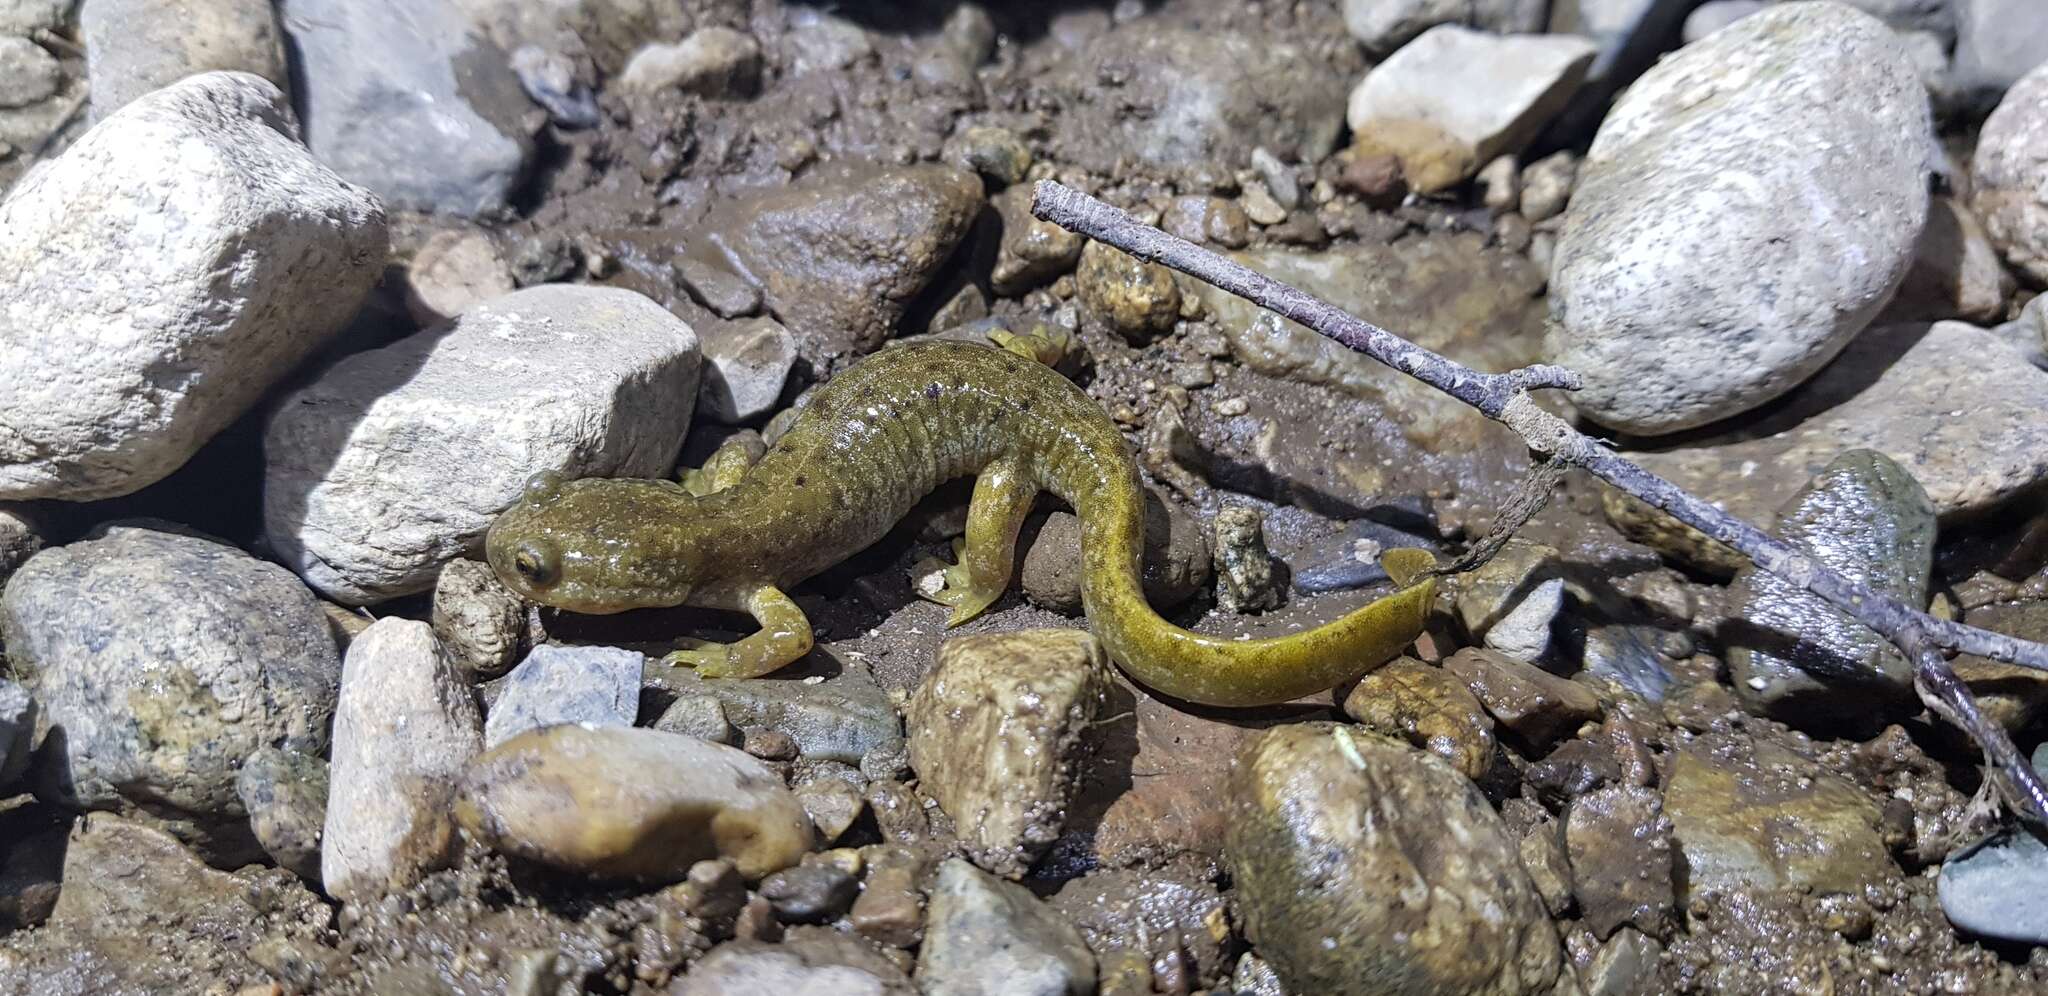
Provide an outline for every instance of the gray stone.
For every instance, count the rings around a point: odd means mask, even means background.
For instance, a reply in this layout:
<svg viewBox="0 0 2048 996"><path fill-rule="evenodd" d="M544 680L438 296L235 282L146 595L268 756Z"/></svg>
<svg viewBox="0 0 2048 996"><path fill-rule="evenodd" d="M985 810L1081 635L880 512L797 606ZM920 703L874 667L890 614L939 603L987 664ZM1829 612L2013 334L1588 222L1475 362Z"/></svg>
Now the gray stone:
<svg viewBox="0 0 2048 996"><path fill-rule="evenodd" d="M1593 43L1571 36L1497 36L1452 25L1432 28L1371 70L1351 93L1346 116L1353 131L1366 134L1382 122L1421 121L1438 128L1468 151L1471 171L1503 154L1519 152L1570 99L1595 56Z"/></svg>
<svg viewBox="0 0 2048 996"><path fill-rule="evenodd" d="M1876 449L1895 461L1923 486L1943 522L1960 521L2021 495L2048 476L2048 426L2037 416L2048 407L2048 372L2032 366L2020 346L1994 333L1956 322L1874 328L1861 335L1842 356L1771 415L1734 433L1701 441L1690 447L1633 455L1643 466L1748 522L1766 521L1836 456L1849 449ZM1695 531L1612 491L1604 497L1610 518L1641 542L1699 566L1731 573L1742 565Z"/></svg>
<svg viewBox="0 0 2048 996"><path fill-rule="evenodd" d="M0 0L0 35L28 37L39 31L52 31L63 28L78 0Z"/></svg>
<svg viewBox="0 0 2048 996"><path fill-rule="evenodd" d="M1635 80L1665 52L1674 36L1679 34L1684 20L1698 0L1553 0L1548 15L1548 30L1553 33L1567 33L1586 38L1598 46L1597 54L1586 70L1583 86L1552 128L1551 137L1582 136L1598 126L1614 94Z"/></svg>
<svg viewBox="0 0 2048 996"><path fill-rule="evenodd" d="M326 893L344 901L372 901L387 891L400 890L452 857L457 840L449 806L455 780L467 762L482 750L481 719L463 668L442 650L427 623L387 616L372 625L352 642L343 665L339 706L335 714L328 803L322 837L320 870Z"/></svg>
<svg viewBox="0 0 2048 996"><path fill-rule="evenodd" d="M698 397L698 413L715 422L731 425L747 422L774 410L799 356L797 341L790 331L774 319L763 317L734 322L708 323L701 333L705 367Z"/></svg>
<svg viewBox="0 0 2048 996"><path fill-rule="evenodd" d="M829 922L848 910L860 890L860 879L844 868L824 860L796 865L768 875L759 885L759 894L773 905L778 918L787 923L816 923Z"/></svg>
<svg viewBox="0 0 2048 996"><path fill-rule="evenodd" d="M758 87L762 60L760 46L751 35L722 26L700 28L676 44L650 44L636 52L616 81L624 90L650 94L672 91L717 98L749 95Z"/></svg>
<svg viewBox="0 0 2048 996"><path fill-rule="evenodd" d="M1552 640L1551 624L1564 606L1565 586L1560 571L1561 556L1555 548L1514 537L1494 557L1467 576L1456 597L1455 608L1468 632L1481 638L1485 646L1523 663L1536 664L1548 653Z"/></svg>
<svg viewBox="0 0 2048 996"><path fill-rule="evenodd" d="M1227 612L1249 614L1279 608L1284 598L1284 585L1275 566L1276 561L1266 546L1264 538L1264 518L1256 509L1240 505L1231 505L1218 510L1212 522L1214 533L1212 546L1217 585L1216 594L1218 607Z"/></svg>
<svg viewBox="0 0 2048 996"><path fill-rule="evenodd" d="M689 972L669 989L670 996L737 996L772 993L776 996L915 996L918 992L904 972L876 949L857 938L838 935L823 928L805 928L779 944L747 939L723 943L692 965Z"/></svg>
<svg viewBox="0 0 2048 996"><path fill-rule="evenodd" d="M4 588L14 571L45 546L44 527L40 516L28 505L0 503L0 591Z"/></svg>
<svg viewBox="0 0 2048 996"><path fill-rule="evenodd" d="M671 267L679 284L692 298L722 318L738 318L758 314L763 304L760 289L732 271L725 262L702 259L692 254L682 254L674 260Z"/></svg>
<svg viewBox="0 0 2048 996"><path fill-rule="evenodd" d="M281 0L278 13L294 45L300 115L312 152L343 176L376 192L392 208L472 216L502 210L533 149L523 117L532 107L504 51L481 34L451 0Z"/></svg>
<svg viewBox="0 0 2048 996"><path fill-rule="evenodd" d="M2018 81L1984 122L1972 164L1975 184L1973 206L2003 258L2035 284L2048 283L2048 62Z"/></svg>
<svg viewBox="0 0 2048 996"><path fill-rule="evenodd" d="M340 670L327 621L310 593L286 571L218 541L187 532L114 522L77 542L40 552L18 571L0 598L0 636L15 672L39 704L38 735L63 731L40 752L38 794L70 807L119 812L169 830L216 862L231 867L259 855L235 790L236 773L248 757L265 744L317 755L326 748Z"/></svg>
<svg viewBox="0 0 2048 996"><path fill-rule="evenodd" d="M26 688L12 680L0 679L0 790L12 786L27 769L35 742L36 710L34 702Z"/></svg>
<svg viewBox="0 0 2048 996"><path fill-rule="evenodd" d="M1679 907L1704 894L1750 889L1854 895L1898 881L1899 875L1879 830L1883 816L1866 791L1786 749L1757 740L1752 746L1707 735L1676 751L1667 770L1664 803L1678 851Z"/></svg>
<svg viewBox="0 0 2048 996"><path fill-rule="evenodd" d="M41 102L55 94L63 85L63 71L57 59L39 45L27 38L0 35L0 109L22 107Z"/></svg>
<svg viewBox="0 0 2048 996"><path fill-rule="evenodd" d="M418 248L404 270L403 291L407 312L422 328L435 325L454 317L473 306L514 290L512 270L487 233L473 228L436 231Z"/></svg>
<svg viewBox="0 0 2048 996"><path fill-rule="evenodd" d="M719 698L706 694L682 695L672 703L650 727L654 729L696 737L710 742L727 745L735 745L740 741L739 733L726 716L723 704Z"/></svg>
<svg viewBox="0 0 2048 996"><path fill-rule="evenodd" d="M2048 841L2040 830L2023 821L1998 831L1951 855L1943 862L1937 882L1937 894L1945 915L1954 926L1977 935L2035 945L2048 944ZM2037 747L2031 760L2036 771L2048 776L2048 751Z"/></svg>
<svg viewBox="0 0 2048 996"><path fill-rule="evenodd" d="M1891 644L1841 612L1774 574L1748 568L1737 574L1729 596L1740 608L1722 632L1735 693L1755 711L1795 722L1868 717L1888 706L1914 702L1912 667ZM1936 535L1936 513L1926 492L1907 470L1879 452L1859 449L1838 456L1779 511L1774 533L1838 574L1916 608L1927 604Z"/></svg>
<svg viewBox="0 0 2048 996"><path fill-rule="evenodd" d="M811 72L844 70L874 55L874 47L865 30L851 20L822 11L805 8L792 17L791 30L786 37L787 55L791 75L803 75Z"/></svg>
<svg viewBox="0 0 2048 996"><path fill-rule="evenodd" d="M98 121L142 95L198 73L218 70L247 72L262 77L284 90L290 87L276 14L269 0L84 0L79 9L79 29L86 52L92 119Z"/></svg>
<svg viewBox="0 0 2048 996"><path fill-rule="evenodd" d="M2048 60L2048 22L2036 0L1966 0L1956 5L1955 69L1959 83L1985 105L1996 102L2006 90Z"/></svg>
<svg viewBox="0 0 2048 996"><path fill-rule="evenodd" d="M536 648L507 675L501 692L489 710L484 732L485 747L492 747L529 730L565 723L583 724L588 727L632 726L637 712L643 655L634 651L605 647L544 645Z"/></svg>
<svg viewBox="0 0 2048 996"><path fill-rule="evenodd" d="M1681 37L1684 44L1690 45L1750 15L1765 9L1769 6L1768 0L1711 0L1696 7L1686 18L1682 26Z"/></svg>
<svg viewBox="0 0 2048 996"><path fill-rule="evenodd" d="M1932 199L1928 221L1918 240L1913 262L1895 296L1874 324L1960 319L1978 324L1993 324L2005 317L2007 301L2015 290L2015 280L2004 268L1990 238L1971 210L1951 197L1938 196Z"/></svg>
<svg viewBox="0 0 2048 996"><path fill-rule="evenodd" d="M0 499L48 497L87 501L131 493L166 476L350 320L382 268L387 242L383 213L370 193L343 182L300 147L283 95L272 84L247 74L209 72L156 92L100 122L58 158L45 161L0 201L0 299L9 303L0 325Z"/></svg>
<svg viewBox="0 0 2048 996"><path fill-rule="evenodd" d="M1630 927L1623 927L1602 946L1581 975L1586 996L1627 996L1650 991L1664 947L1658 940Z"/></svg>
<svg viewBox="0 0 2048 996"><path fill-rule="evenodd" d="M567 56L530 43L514 48L510 58L510 65L528 96L547 111L554 123L564 129L594 128L601 120L600 108L588 85L578 77L576 64Z"/></svg>
<svg viewBox="0 0 2048 996"><path fill-rule="evenodd" d="M1095 991L1096 959L1078 931L1024 887L994 877L955 857L940 864L930 900L929 924L920 954L916 977L922 992L929 996L1085 996Z"/></svg>
<svg viewBox="0 0 2048 996"><path fill-rule="evenodd" d="M341 360L284 399L270 417L265 434L264 528L269 545L310 584L333 600L357 606L428 589L446 563L475 549L495 516L516 501L532 475L658 477L669 474L695 405L699 360L696 336L689 326L651 301L630 291L589 286L545 285L524 289L472 308L451 323Z"/></svg>
<svg viewBox="0 0 2048 996"><path fill-rule="evenodd" d="M1529 33L1542 31L1546 4L1540 0L1343 0L1342 11L1347 30L1372 56L1385 56L1427 30L1441 24L1459 24L1499 33Z"/></svg>
<svg viewBox="0 0 2048 996"><path fill-rule="evenodd" d="M642 676L645 687L677 698L710 697L718 701L727 720L736 726L777 731L791 736L803 758L858 764L869 754L888 755L902 751L903 740L899 717L886 692L865 672L850 672L818 682L762 679L732 680L704 680L689 670L657 662L649 662Z"/></svg>
<svg viewBox="0 0 2048 996"><path fill-rule="evenodd" d="M1586 686L1489 650L1467 647L1443 660L1443 668L1463 681L1489 713L1505 727L1539 749L1568 736L1583 723L1600 718L1602 711L1598 698Z"/></svg>
<svg viewBox="0 0 2048 996"><path fill-rule="evenodd" d="M450 561L441 571L435 584L431 613L432 626L446 651L479 678L496 678L511 667L527 638L527 604L502 584L488 565L467 558Z"/></svg>
<svg viewBox="0 0 2048 996"><path fill-rule="evenodd" d="M321 846L330 781L328 763L318 756L264 746L245 762L236 780L237 795L248 814L253 833L265 852L281 867L314 882L320 878Z"/></svg>
<svg viewBox="0 0 2048 996"><path fill-rule="evenodd" d="M1932 130L1924 88L1896 36L1866 15L1833 3L1791 4L1755 15L1669 57L1633 84L1606 118L1581 167L1552 270L1547 358L1582 373L1587 387L1571 397L1581 413L1616 429L1647 436L1695 427L1745 411L1783 395L1825 365L1880 311L1905 274L1927 214ZM1802 223L1815 212L1832 213L1842 222L1823 231ZM1865 96L1852 112L1834 96L1846 86Z"/></svg>

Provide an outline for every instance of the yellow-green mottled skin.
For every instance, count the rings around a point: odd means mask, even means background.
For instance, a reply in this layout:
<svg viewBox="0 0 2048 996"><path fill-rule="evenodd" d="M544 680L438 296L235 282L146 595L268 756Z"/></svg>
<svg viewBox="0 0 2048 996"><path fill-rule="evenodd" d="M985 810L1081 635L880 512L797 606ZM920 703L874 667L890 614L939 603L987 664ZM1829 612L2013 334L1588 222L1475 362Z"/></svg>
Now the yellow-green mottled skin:
<svg viewBox="0 0 2048 996"><path fill-rule="evenodd" d="M1082 391L1055 371L1015 353L959 341L884 348L821 387L788 430L742 477L701 498L672 482L647 480L539 481L492 526L486 545L489 561L508 585L530 599L574 611L601 612L683 604L752 611L764 631L737 644L675 655L712 676L759 675L792 661L810 648L808 625L782 591L876 542L927 493L956 476L978 475L963 556L938 599L954 606L955 625L987 608L1008 583L1018 528L1038 491L1051 491L1075 507L1082 524L1083 604L1091 629L1126 672L1156 691L1196 703L1237 706L1279 703L1333 687L1388 660L1420 634L1435 585L1425 580L1313 630L1274 639L1237 640L1194 633L1163 620L1146 604L1140 581L1144 499L1135 462L1115 425ZM1395 550L1385 558L1391 574L1403 581L1434 563L1423 551Z"/></svg>

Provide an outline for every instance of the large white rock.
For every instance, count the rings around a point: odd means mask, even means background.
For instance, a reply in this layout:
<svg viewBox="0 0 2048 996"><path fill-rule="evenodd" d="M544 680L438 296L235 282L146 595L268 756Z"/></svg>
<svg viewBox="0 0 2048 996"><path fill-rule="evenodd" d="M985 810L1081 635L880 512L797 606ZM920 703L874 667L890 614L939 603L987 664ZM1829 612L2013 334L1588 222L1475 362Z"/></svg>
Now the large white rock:
<svg viewBox="0 0 2048 996"><path fill-rule="evenodd" d="M274 85L250 74L216 72L192 77L127 105L13 187L0 209L0 439L0 498L100 499L133 492L168 475L353 316L383 265L388 248L384 216L376 200L315 161L301 144L283 96Z"/></svg>
<svg viewBox="0 0 2048 996"><path fill-rule="evenodd" d="M1519 151L1572 96L1597 52L1593 42L1573 36L1499 36L1449 24L1430 29L1370 71L1350 95L1346 116L1353 131L1362 132L1381 121L1424 121L1437 127L1472 150L1472 162L1482 165L1499 155Z"/></svg>
<svg viewBox="0 0 2048 996"><path fill-rule="evenodd" d="M696 403L700 361L697 337L686 323L639 294L620 289L543 284L484 302L447 323L383 348L347 357L283 400L270 418L265 437L264 529L271 548L322 594L346 604L364 604L429 589L441 567L478 544L493 518L517 499L527 478L544 470L579 476L664 476L670 472Z"/></svg>
<svg viewBox="0 0 2048 996"><path fill-rule="evenodd" d="M2039 0L1958 0L1954 3L1956 26L1955 69L1961 85L1973 95L1982 98L1987 106L2025 75L2048 61L2048 13Z"/></svg>
<svg viewBox="0 0 2048 996"><path fill-rule="evenodd" d="M2044 63L2014 85L1983 124L1973 161L1976 186L1973 203L1992 240L2006 260L2036 283L2048 283L2048 63Z"/></svg>
<svg viewBox="0 0 2048 996"><path fill-rule="evenodd" d="M1780 396L1824 365L1885 306L1907 270L1929 209L1932 133L1927 97L1912 60L1891 31L1869 16L1832 3L1800 3L1756 13L1674 54L1642 77L1609 113L1581 168L1552 268L1547 358L1584 374L1586 388L1572 397L1579 410L1602 424L1637 434L1667 433L1723 419Z"/></svg>
<svg viewBox="0 0 2048 996"><path fill-rule="evenodd" d="M92 117L97 121L144 94L197 73L216 70L235 70L254 73L284 88L289 86L281 35L271 0L83 0L79 9L79 28L86 50Z"/></svg>
<svg viewBox="0 0 2048 996"><path fill-rule="evenodd" d="M1548 0L1342 0L1342 14L1347 31L1375 56L1384 56L1431 28L1441 24L1461 24L1499 33L1541 32Z"/></svg>

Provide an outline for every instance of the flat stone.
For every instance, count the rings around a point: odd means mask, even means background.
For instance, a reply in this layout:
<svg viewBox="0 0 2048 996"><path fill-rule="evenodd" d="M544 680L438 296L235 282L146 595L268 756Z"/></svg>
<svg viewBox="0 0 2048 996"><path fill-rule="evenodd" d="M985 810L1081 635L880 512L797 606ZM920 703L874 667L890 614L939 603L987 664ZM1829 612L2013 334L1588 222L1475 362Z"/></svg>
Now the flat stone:
<svg viewBox="0 0 2048 996"><path fill-rule="evenodd" d="M436 580L430 617L436 635L447 651L481 680L500 676L513 665L527 637L527 605L501 583L489 566L477 560L455 559L443 567Z"/></svg>
<svg viewBox="0 0 2048 996"><path fill-rule="evenodd" d="M317 163L298 142L286 100L274 85L247 74L207 73L160 90L110 116L12 188L0 205L0 300L7 302L0 324L0 498L90 500L129 494L168 475L349 321L382 268L387 247L384 216L374 197Z"/></svg>
<svg viewBox="0 0 2048 996"><path fill-rule="evenodd" d="M1599 718L1602 712L1597 696L1586 686L1492 651L1466 647L1443 661L1443 668L1464 682L1487 711L1500 723L1530 743L1541 747L1571 734L1580 724Z"/></svg>
<svg viewBox="0 0 2048 996"><path fill-rule="evenodd" d="M1072 792L1082 736L1112 683L1107 655L1090 634L1079 630L1028 630L954 637L941 645L937 662L905 706L909 760L922 788L952 818L968 854L981 866L1006 877L1020 878L1058 837Z"/></svg>
<svg viewBox="0 0 2048 996"><path fill-rule="evenodd" d="M352 641L343 665L340 702L336 711L320 869L326 893L346 901L371 901L389 891L400 891L452 858L456 845L455 827L448 811L454 784L464 765L482 749L481 718L464 670L439 646L428 623L386 616Z"/></svg>
<svg viewBox="0 0 2048 996"><path fill-rule="evenodd" d="M774 772L744 752L691 737L638 728L562 725L528 731L476 757L462 773L454 815L470 833L498 851L576 873L622 879L679 882L697 861L729 858L749 882L797 863L813 842L812 826L799 801Z"/></svg>
<svg viewBox="0 0 2048 996"><path fill-rule="evenodd" d="M1249 938L1292 992L1359 994L1470 992L1532 994L1551 991L1565 969L1549 914L1520 866L1515 840L1477 788L1441 759L1369 733L1312 721L1273 728L1245 744L1232 775L1227 859Z"/></svg>
<svg viewBox="0 0 2048 996"><path fill-rule="evenodd" d="M1681 905L1702 894L1745 889L1790 890L1858 895L1899 878L1880 834L1881 814L1866 792L1788 751L1758 743L1751 750L1730 749L1705 737L1677 751L1671 761L1664 796L1664 810L1671 822L1677 848Z"/></svg>
<svg viewBox="0 0 2048 996"><path fill-rule="evenodd" d="M97 122L140 96L195 74L213 71L240 71L260 76L282 89L290 86L276 13L268 0L87 0L78 7L78 29L85 48L93 120Z"/></svg>
<svg viewBox="0 0 2048 996"><path fill-rule="evenodd" d="M920 883L925 880L929 862L921 851L898 845L875 845L862 850L866 869L861 892L847 918L853 932L873 942L890 948L907 949L917 946L923 939L925 926L925 895Z"/></svg>
<svg viewBox="0 0 2048 996"><path fill-rule="evenodd" d="M735 425L753 420L776 409L799 356L798 343L790 331L777 321L764 317L732 322L708 323L701 333L705 367L698 397L698 413L717 423Z"/></svg>
<svg viewBox="0 0 2048 996"><path fill-rule="evenodd" d="M1480 779L1492 765L1496 748L1492 721L1466 686L1456 677L1437 667L1404 656L1369 673L1345 696L1343 712L1368 729L1385 736L1407 740L1411 745L1444 757L1469 779Z"/></svg>
<svg viewBox="0 0 2048 996"><path fill-rule="evenodd" d="M1372 69L1350 95L1346 117L1354 132L1369 131L1374 122L1396 120L1423 121L1443 131L1469 150L1472 170L1504 153L1518 153L1568 100L1581 82L1596 52L1592 42L1569 36L1499 36L1454 25L1433 27Z"/></svg>
<svg viewBox="0 0 2048 996"><path fill-rule="evenodd" d="M1673 927L1674 902L1672 824L1662 813L1662 800L1654 790L1632 786L1614 786L1580 796L1573 801L1565 825L1565 841L1571 864L1573 894L1577 897L1582 922L1604 939L1626 924L1653 936L1667 934Z"/></svg>
<svg viewBox="0 0 2048 996"><path fill-rule="evenodd" d="M732 271L725 262L701 259L694 255L684 254L678 256L670 265L679 284L698 302L719 316L727 319L751 316L759 313L763 302L760 288Z"/></svg>
<svg viewBox="0 0 2048 996"><path fill-rule="evenodd" d="M243 765L236 781L237 795L249 815L252 832L265 851L279 866L305 879L318 882L320 876L321 846L330 781L328 764L322 757L265 746L253 754Z"/></svg>
<svg viewBox="0 0 2048 996"><path fill-rule="evenodd" d="M719 703L730 724L751 729L774 730L791 736L802 758L858 764L867 756L899 753L904 745L900 720L887 692L865 672L850 672L814 683L798 680L764 679L701 679L691 671L650 660L642 675L643 686L681 701L693 697L711 697Z"/></svg>
<svg viewBox="0 0 2048 996"><path fill-rule="evenodd" d="M739 742L740 734L728 719L720 699L710 695L685 695L676 699L651 725L653 729L692 736L711 742L732 746Z"/></svg>
<svg viewBox="0 0 2048 996"><path fill-rule="evenodd" d="M299 113L312 152L343 176L376 192L389 207L472 217L501 210L522 176L534 144L522 118L532 107L504 51L483 35L452 0L282 0L277 13L292 41Z"/></svg>
<svg viewBox="0 0 2048 996"><path fill-rule="evenodd" d="M96 529L79 541L40 552L17 572L0 595L0 633L14 673L38 703L37 737L59 728L63 736L46 742L35 777L43 798L77 809L115 811L169 831L228 868L260 856L236 791L236 771L266 744L317 756L326 749L341 670L327 621L310 593L284 570L219 541L164 524L115 522Z"/></svg>
<svg viewBox="0 0 2048 996"><path fill-rule="evenodd" d="M1096 960L1079 931L1024 887L989 875L963 859L953 858L940 864L931 897L930 925L920 952L916 978L925 996L1081 996L1095 991Z"/></svg>
<svg viewBox="0 0 2048 996"><path fill-rule="evenodd" d="M1868 718L1915 700L1912 667L1887 640L1782 578L1750 566L1738 573L1728 595L1740 608L1723 629L1729 669L1737 696L1755 711L1795 723ZM1927 603L1936 539L1936 513L1925 491L1900 465L1875 450L1850 450L1835 459L1779 511L1774 533L1837 574L1917 608Z"/></svg>
<svg viewBox="0 0 2048 996"><path fill-rule="evenodd" d="M637 711L644 656L638 652L608 647L546 645L537 647L507 675L500 694L489 710L484 730L485 747L494 747L524 732L560 724L579 724L587 728L609 726L632 727Z"/></svg>
<svg viewBox="0 0 2048 996"><path fill-rule="evenodd" d="M280 401L265 429L264 525L267 543L313 587L343 604L360 605L429 589L445 564L476 549L491 521L519 498L529 478L541 471L580 476L664 477L671 471L694 406L699 364L697 339L690 327L650 300L629 291L589 286L547 285L523 289L472 308L448 324L341 360Z"/></svg>
<svg viewBox="0 0 2048 996"><path fill-rule="evenodd" d="M1975 185L1972 205L2004 260L2036 284L2048 283L2048 133L2048 63L2020 78L1984 122L1971 165ZM2040 33L2048 41L2048 27Z"/></svg>
<svg viewBox="0 0 2048 996"><path fill-rule="evenodd" d="M1932 128L1925 91L1910 57L1891 32L1866 15L1835 4L1788 4L1757 14L1676 53L1643 75L1609 112L1583 162L1552 267L1547 359L1581 372L1587 386L1570 398L1581 413L1612 428L1647 436L1696 427L1749 410L1785 394L1834 358L1881 310L1906 273L1927 214ZM1798 222L1811 212L1785 210L1793 202L1846 219L1824 233ZM1852 113L1834 97L1844 85L1867 97Z"/></svg>
<svg viewBox="0 0 2048 996"><path fill-rule="evenodd" d="M2037 415L2048 407L2048 374L2030 364L2021 348L1999 335L1957 322L1875 328L1863 334L1840 358L1769 415L1736 430L1677 449L1630 454L1640 465L1751 523L1766 521L1815 475L1846 449L1872 449L1887 455L1922 485L1943 523L1958 522L2020 496L2048 476L2048 427ZM1610 491L1603 497L1609 517L1632 538L1698 566L1731 573L1743 562L1677 521Z"/></svg>

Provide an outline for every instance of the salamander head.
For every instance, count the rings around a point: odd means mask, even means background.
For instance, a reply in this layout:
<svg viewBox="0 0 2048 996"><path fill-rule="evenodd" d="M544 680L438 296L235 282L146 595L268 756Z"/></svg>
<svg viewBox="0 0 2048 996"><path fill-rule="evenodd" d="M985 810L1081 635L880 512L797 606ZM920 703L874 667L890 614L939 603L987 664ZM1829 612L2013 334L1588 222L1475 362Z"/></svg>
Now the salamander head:
<svg viewBox="0 0 2048 996"><path fill-rule="evenodd" d="M521 596L538 603L577 612L596 614L681 604L703 579L697 576L711 558L695 556L689 539L694 499L675 484L663 481L627 479L587 479L564 482L558 475L546 471L530 480L522 497L492 523L485 540L486 558L501 581Z"/></svg>

